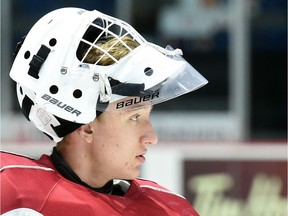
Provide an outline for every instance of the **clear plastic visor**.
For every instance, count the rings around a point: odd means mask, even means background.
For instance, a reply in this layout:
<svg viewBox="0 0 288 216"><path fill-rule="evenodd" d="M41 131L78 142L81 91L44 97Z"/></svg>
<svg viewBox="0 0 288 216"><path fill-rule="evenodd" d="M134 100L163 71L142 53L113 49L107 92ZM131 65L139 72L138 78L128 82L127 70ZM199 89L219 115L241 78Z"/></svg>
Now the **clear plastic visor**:
<svg viewBox="0 0 288 216"><path fill-rule="evenodd" d="M164 102L172 99L195 90L203 86L209 82L184 59L180 55L168 56L170 58L178 62L177 66L173 68L169 67L163 67L163 70L169 70L167 71L154 71L151 69L144 72L147 74L158 73L153 81L143 78L143 83L139 82L139 77L131 77L127 82L115 84L114 80L114 84L111 88L111 95L108 99L104 97L108 94L100 94L96 109L100 111L117 111L133 109L145 106L149 106ZM137 82L133 81L137 79ZM105 91L107 93L106 88Z"/></svg>

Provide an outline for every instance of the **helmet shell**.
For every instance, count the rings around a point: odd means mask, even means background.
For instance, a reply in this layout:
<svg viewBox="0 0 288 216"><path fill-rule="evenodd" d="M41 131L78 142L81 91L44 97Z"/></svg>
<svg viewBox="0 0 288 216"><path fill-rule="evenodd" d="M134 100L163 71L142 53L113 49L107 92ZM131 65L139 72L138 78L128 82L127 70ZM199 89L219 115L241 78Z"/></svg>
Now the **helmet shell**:
<svg viewBox="0 0 288 216"><path fill-rule="evenodd" d="M165 49L154 44L148 42L128 23L95 10L89 11L78 8L62 8L51 12L41 18L32 28L27 35L15 59L10 72L10 76L17 84L17 94L20 105L26 117L34 123L36 127L57 141L80 125L94 120L97 115L97 111L114 111L120 107L132 107L130 102L126 103L126 99L132 96L140 97L136 105L144 104L156 104L173 98L196 89L206 84L207 80L203 77L188 63L179 55L179 50ZM103 56L107 55L114 60L114 64L107 66L86 63L83 56L79 55L80 48L84 47L89 50L93 47L100 49L97 45L97 41L101 41L104 38L116 38L117 42L122 43L130 51L127 55L118 60L109 54L108 50L103 50ZM127 36L134 40L139 46L133 50L125 44L122 39ZM120 100L119 104L126 104L114 107L110 104ZM150 98L149 94L158 96ZM114 84L110 81L114 79Z"/></svg>

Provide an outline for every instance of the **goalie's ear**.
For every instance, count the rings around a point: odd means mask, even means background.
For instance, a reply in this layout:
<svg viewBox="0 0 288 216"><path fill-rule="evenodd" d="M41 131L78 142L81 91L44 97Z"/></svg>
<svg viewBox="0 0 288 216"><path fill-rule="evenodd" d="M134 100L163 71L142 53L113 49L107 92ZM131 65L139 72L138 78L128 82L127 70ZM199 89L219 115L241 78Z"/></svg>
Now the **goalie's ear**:
<svg viewBox="0 0 288 216"><path fill-rule="evenodd" d="M86 142L84 143L92 143L93 141L93 130L91 130L91 125L89 124L85 124L83 125L77 129L76 130L75 132Z"/></svg>

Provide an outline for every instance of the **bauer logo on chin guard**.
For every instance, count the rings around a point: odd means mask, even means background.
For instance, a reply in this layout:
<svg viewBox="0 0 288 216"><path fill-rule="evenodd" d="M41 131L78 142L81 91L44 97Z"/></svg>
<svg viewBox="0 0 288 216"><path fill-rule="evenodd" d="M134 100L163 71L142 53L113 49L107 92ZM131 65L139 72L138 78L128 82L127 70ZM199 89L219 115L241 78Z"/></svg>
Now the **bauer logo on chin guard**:
<svg viewBox="0 0 288 216"><path fill-rule="evenodd" d="M154 99L159 98L159 91L156 91L149 94L146 94L142 96L138 97L131 98L120 102L116 103L116 109L120 109L125 107L129 107L133 105L137 105L137 104L150 101Z"/></svg>

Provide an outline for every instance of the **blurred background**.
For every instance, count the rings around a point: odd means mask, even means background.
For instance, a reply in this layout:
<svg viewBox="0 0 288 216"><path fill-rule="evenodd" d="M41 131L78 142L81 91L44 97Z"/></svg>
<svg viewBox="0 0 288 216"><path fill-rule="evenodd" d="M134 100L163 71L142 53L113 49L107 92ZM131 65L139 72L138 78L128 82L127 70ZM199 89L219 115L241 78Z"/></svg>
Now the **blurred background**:
<svg viewBox="0 0 288 216"><path fill-rule="evenodd" d="M95 9L124 20L131 24L148 40L163 46L169 45L183 50L184 58L209 80L208 85L196 91L168 102L155 106L152 115L152 121L159 138L159 144L151 148L142 172L142 177L149 178L186 197L190 201L200 214L205 216L268 215L287 215L287 0L129 0L52 0L48 1L30 0L1 0L1 149L37 157L43 153L49 154L53 145L47 138L35 129L24 117L20 111L15 91L15 84L9 77L9 71L13 61L13 51L17 42L24 36L38 19L50 11L62 7L80 7L90 10Z"/></svg>

